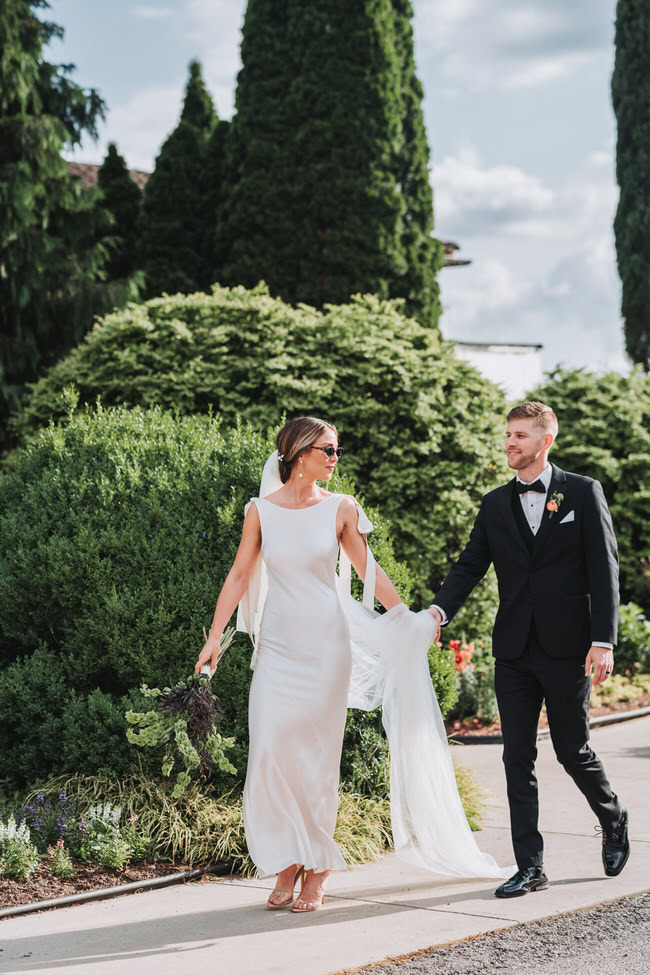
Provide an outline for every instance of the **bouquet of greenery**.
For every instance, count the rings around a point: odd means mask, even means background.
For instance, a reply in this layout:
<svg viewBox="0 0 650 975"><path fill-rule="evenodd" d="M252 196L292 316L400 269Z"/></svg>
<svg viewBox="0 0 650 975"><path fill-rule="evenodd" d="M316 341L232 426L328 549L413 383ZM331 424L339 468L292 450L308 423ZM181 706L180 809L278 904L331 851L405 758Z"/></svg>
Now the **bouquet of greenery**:
<svg viewBox="0 0 650 975"><path fill-rule="evenodd" d="M222 771L236 774L237 770L226 758L225 752L235 744L235 738L223 738L216 729L221 717L221 709L217 698L210 688L210 674L203 671L200 675L193 675L171 687L162 690L144 685L140 689L143 696L158 699L157 710L142 712L127 711L126 716L128 723L136 728L128 727L126 734L129 742L141 747L164 747L162 774L168 778L177 762L184 767L177 774L172 796L177 797L182 795L191 781L191 774L198 771L201 777L208 775L215 766ZM235 628L227 628L220 641L219 659L234 640Z"/></svg>

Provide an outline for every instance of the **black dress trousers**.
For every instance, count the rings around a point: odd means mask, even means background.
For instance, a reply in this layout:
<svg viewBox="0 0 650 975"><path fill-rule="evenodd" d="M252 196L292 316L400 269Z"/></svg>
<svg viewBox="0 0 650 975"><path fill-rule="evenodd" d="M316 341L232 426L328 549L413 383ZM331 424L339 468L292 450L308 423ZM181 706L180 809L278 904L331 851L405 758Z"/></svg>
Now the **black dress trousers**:
<svg viewBox="0 0 650 975"><path fill-rule="evenodd" d="M610 786L602 765L589 744L589 700L591 680L584 675L585 657L551 658L541 646L533 620L524 652L515 660L497 659L495 665L495 687L501 722L504 745L503 756L506 777L514 852L519 869L543 863L543 840L538 828L538 791L534 765L537 756L536 735L541 706L545 700L550 733L557 759L572 777L603 827L612 828L618 824L623 810Z"/></svg>

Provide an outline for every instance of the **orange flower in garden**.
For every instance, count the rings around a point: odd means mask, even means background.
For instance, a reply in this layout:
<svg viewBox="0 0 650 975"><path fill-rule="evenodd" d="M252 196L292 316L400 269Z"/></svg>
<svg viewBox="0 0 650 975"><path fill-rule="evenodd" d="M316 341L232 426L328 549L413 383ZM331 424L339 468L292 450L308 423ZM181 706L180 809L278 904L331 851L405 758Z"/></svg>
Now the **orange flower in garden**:
<svg viewBox="0 0 650 975"><path fill-rule="evenodd" d="M455 656L456 670L463 672L469 668L474 669L470 663L474 653L474 643L460 645L460 641L450 641L450 647L456 651ZM452 642L454 645L452 648Z"/></svg>

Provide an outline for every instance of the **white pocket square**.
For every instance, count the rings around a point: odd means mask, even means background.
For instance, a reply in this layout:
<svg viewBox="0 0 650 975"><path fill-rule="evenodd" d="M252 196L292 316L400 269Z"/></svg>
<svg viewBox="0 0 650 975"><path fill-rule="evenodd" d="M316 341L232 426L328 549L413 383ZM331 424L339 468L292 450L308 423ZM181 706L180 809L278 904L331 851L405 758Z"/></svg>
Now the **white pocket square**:
<svg viewBox="0 0 650 975"><path fill-rule="evenodd" d="M575 512L576 511L572 510L560 521L560 524L564 524L566 523L573 522L575 519Z"/></svg>

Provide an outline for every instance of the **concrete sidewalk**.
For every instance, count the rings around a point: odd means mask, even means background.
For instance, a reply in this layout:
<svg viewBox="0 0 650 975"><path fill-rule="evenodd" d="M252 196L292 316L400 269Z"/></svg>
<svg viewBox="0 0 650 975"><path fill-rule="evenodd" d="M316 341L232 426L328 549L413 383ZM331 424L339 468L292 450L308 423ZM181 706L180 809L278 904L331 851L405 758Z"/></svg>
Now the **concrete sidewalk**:
<svg viewBox="0 0 650 975"><path fill-rule="evenodd" d="M323 910L309 917L265 910L262 904L272 884L268 881L214 880L8 920L0 923L0 972L44 975L71 968L79 975L176 975L187 972L193 975L324 975L563 912L573 911L650 888L650 723L650 717L593 731L593 746L605 764L613 786L630 809L632 855L622 875L613 879L604 877L592 813L563 769L557 764L549 741L540 742L538 767L541 795L541 826L546 839L546 869L552 883L550 890L507 901L494 898L494 882L438 882L424 871L404 865L391 854L378 863L332 876ZM513 861L499 745L454 746L455 759L471 768L494 798L477 842L505 865Z"/></svg>

